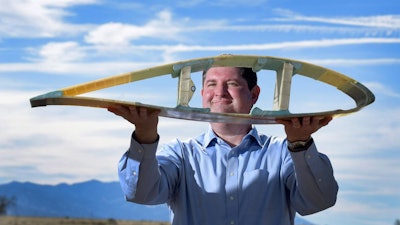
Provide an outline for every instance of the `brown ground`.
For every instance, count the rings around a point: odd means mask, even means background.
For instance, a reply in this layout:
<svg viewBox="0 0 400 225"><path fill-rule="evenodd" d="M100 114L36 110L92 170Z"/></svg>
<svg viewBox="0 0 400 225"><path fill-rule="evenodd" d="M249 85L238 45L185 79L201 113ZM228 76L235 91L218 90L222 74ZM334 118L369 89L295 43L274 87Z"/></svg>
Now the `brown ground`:
<svg viewBox="0 0 400 225"><path fill-rule="evenodd" d="M28 217L20 217L4 216L0 216L0 225L170 225L170 222L160 222L138 221L119 220L111 219L106 219L102 220L100 219L86 219L64 218L50 218Z"/></svg>

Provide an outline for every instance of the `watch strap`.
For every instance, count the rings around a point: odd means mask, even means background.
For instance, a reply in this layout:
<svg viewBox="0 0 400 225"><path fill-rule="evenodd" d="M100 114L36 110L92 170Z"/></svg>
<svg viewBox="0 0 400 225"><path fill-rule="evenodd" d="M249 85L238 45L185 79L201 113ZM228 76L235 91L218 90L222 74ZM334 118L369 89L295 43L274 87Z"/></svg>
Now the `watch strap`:
<svg viewBox="0 0 400 225"><path fill-rule="evenodd" d="M307 150L311 145L312 145L313 141L312 137L311 137L304 141L299 141L291 142L287 141L287 144L289 151L294 152L298 152Z"/></svg>

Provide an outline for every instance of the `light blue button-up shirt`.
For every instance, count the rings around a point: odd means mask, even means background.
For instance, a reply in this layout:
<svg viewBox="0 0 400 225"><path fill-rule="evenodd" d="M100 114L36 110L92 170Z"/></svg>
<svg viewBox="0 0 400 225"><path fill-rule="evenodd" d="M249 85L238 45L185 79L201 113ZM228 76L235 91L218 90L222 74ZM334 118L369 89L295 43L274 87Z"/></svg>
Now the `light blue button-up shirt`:
<svg viewBox="0 0 400 225"><path fill-rule="evenodd" d="M324 155L318 152L314 143L305 151L294 153L288 151L285 139L260 135L254 127L243 139L240 145L232 148L225 142L216 136L210 128L207 132L195 138L184 141L176 140L169 144L163 146L156 151L158 143L150 144L140 144L132 139L130 148L123 156L119 164L119 174L121 186L127 200L143 204L156 204L167 203L171 213L171 224L176 225L288 225L294 224L294 217L296 212L305 215L317 212L327 208L335 204L338 188L329 159Z"/></svg>

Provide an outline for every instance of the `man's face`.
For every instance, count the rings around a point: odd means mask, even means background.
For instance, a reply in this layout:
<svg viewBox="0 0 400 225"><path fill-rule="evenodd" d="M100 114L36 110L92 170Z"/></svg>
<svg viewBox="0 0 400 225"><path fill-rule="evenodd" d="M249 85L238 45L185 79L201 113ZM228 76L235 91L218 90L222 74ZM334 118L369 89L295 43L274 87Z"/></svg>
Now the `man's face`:
<svg viewBox="0 0 400 225"><path fill-rule="evenodd" d="M224 113L249 113L253 105L257 100L260 90L258 86L256 86L251 90L249 90L247 82L239 73L240 69L233 67L214 67L209 69L204 79L203 88L201 92L202 96L202 104L204 108L210 108L211 112Z"/></svg>

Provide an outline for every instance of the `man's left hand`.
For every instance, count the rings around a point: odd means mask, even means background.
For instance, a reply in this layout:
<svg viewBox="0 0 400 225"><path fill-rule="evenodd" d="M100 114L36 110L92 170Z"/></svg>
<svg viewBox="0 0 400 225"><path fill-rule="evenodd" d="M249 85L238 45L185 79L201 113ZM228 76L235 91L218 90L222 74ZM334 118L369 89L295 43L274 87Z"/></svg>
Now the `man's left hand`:
<svg viewBox="0 0 400 225"><path fill-rule="evenodd" d="M312 117L301 117L299 118L297 117L286 120L280 119L275 121L278 123L284 125L286 134L287 136L287 140L290 142L300 141L304 141L310 138L313 133L317 131L322 127L327 125L332 120L332 116L325 117L316 116Z"/></svg>

